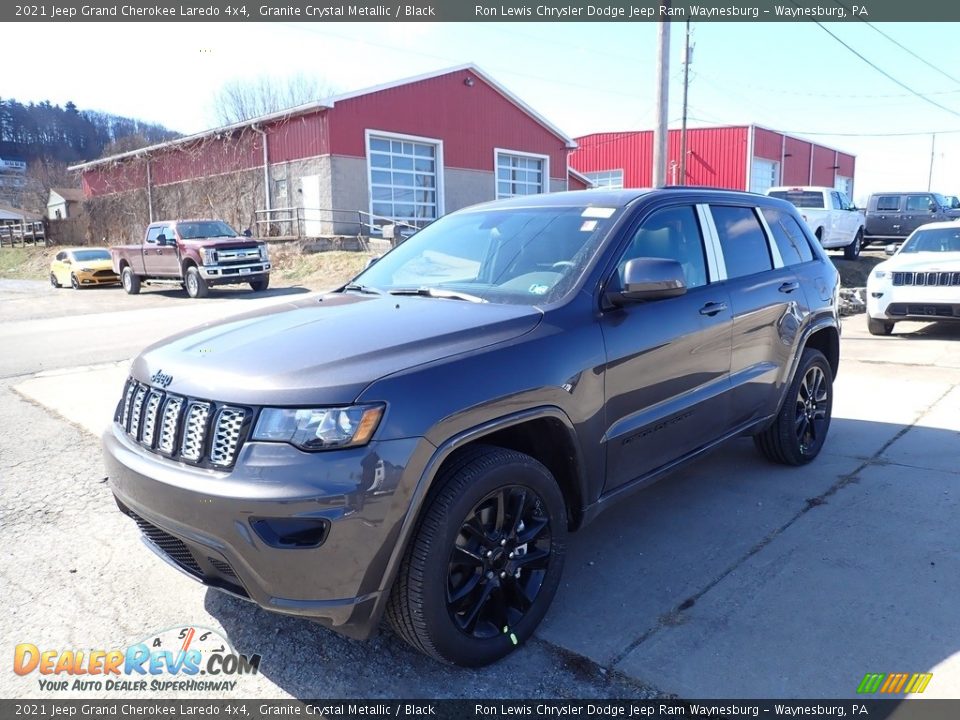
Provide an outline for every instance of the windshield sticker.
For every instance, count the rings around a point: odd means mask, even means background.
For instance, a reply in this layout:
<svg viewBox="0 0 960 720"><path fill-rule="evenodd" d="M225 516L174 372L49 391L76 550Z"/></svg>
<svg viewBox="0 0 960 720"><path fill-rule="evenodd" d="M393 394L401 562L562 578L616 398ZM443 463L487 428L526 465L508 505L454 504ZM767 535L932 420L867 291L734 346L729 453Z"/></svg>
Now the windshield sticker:
<svg viewBox="0 0 960 720"><path fill-rule="evenodd" d="M583 222L580 228L580 232L592 232L597 227L598 221L594 220L588 220Z"/></svg>
<svg viewBox="0 0 960 720"><path fill-rule="evenodd" d="M616 209L607 207L588 207L581 213L581 217L588 218L608 219L615 213Z"/></svg>
<svg viewBox="0 0 960 720"><path fill-rule="evenodd" d="M530 286L528 293L540 295L546 294L549 288L548 285L542 284L534 284Z"/></svg>

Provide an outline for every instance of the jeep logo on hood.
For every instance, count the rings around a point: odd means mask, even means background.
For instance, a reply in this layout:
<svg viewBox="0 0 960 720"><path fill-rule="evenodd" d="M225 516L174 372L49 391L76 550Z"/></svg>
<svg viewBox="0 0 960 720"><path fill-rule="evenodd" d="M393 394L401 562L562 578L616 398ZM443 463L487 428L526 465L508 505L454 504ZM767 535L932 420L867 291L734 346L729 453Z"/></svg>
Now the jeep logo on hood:
<svg viewBox="0 0 960 720"><path fill-rule="evenodd" d="M173 379L171 375L165 374L160 370L159 370L150 377L151 382L164 388L168 387L171 383Z"/></svg>

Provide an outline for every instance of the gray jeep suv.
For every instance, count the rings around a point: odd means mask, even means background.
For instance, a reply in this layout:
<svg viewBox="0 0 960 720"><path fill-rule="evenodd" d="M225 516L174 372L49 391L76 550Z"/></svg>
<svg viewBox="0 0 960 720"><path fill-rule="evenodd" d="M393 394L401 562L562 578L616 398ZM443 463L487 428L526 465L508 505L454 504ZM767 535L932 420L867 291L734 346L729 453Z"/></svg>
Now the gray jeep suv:
<svg viewBox="0 0 960 720"><path fill-rule="evenodd" d="M309 617L352 637L368 638L385 615L397 633L417 649L447 662L475 666L498 660L531 636L549 607L560 579L568 533L595 519L600 511L728 439L750 435L768 460L793 466L816 458L828 431L839 355L838 274L791 204L774 198L702 188L591 191L517 197L454 212L415 234L339 290L204 326L151 346L135 360L112 423L102 438L110 482L121 510L135 520L152 550L198 581L278 612Z"/></svg>

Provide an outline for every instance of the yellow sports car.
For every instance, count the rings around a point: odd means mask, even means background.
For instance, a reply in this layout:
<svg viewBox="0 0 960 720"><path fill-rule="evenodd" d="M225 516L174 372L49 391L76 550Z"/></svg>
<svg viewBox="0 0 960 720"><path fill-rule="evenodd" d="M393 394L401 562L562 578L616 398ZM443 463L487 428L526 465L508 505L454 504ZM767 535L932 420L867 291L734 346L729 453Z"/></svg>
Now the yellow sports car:
<svg viewBox="0 0 960 720"><path fill-rule="evenodd" d="M93 247L89 248L72 248L59 251L51 263L50 272L50 282L53 287L59 287L69 285L76 289L86 286L105 284L118 284L120 280L118 275L114 272L109 251L105 248Z"/></svg>

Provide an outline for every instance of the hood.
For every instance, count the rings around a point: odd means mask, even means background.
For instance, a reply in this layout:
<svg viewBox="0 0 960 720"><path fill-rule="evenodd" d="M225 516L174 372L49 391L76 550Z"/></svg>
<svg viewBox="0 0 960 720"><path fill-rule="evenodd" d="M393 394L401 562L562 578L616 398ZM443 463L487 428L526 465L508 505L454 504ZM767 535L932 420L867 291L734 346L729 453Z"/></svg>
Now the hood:
<svg viewBox="0 0 960 720"><path fill-rule="evenodd" d="M112 270L112 259L102 259L101 260L83 261L77 261L75 267L79 269L88 269L92 271L95 271L107 269Z"/></svg>
<svg viewBox="0 0 960 720"><path fill-rule="evenodd" d="M888 271L910 271L915 272L920 271L927 272L936 271L953 272L960 271L960 252L920 252L916 253L901 253L878 265L876 269L882 269Z"/></svg>
<svg viewBox="0 0 960 720"><path fill-rule="evenodd" d="M215 238L182 239L181 244L188 247L201 248L226 248L255 247L262 243L260 240L243 236L228 238L223 237Z"/></svg>
<svg viewBox="0 0 960 720"><path fill-rule="evenodd" d="M145 383L157 372L172 379L166 389L172 393L238 404L303 406L352 403L367 385L383 376L435 360L517 338L535 328L542 316L537 307L479 303L437 298L346 295L334 294L271 307L185 332L147 348L134 362L133 375Z"/></svg>

